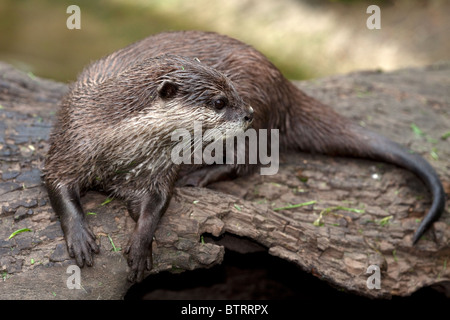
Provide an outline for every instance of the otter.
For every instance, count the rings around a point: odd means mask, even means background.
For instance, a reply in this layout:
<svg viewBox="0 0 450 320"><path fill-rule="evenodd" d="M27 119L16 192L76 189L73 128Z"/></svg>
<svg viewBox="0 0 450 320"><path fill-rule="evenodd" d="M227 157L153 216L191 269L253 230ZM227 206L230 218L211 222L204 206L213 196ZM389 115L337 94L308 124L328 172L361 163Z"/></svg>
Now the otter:
<svg viewBox="0 0 450 320"><path fill-rule="evenodd" d="M87 226L80 202L80 195L88 189L100 189L115 197L126 199L128 212L137 224L125 250L128 255L128 263L131 269L128 278L132 282L141 280L145 269L151 269L151 243L156 227L170 200L180 166L171 161L171 152L176 142L172 141L171 134L178 129L190 130L193 121L201 121L203 130L215 129L219 132L238 132L247 128L253 119L253 110L243 102L231 81L220 72L192 59L174 55L162 55L125 63L111 55L94 63L83 72L63 100L56 124L52 132L44 170L45 182L53 209L60 218L69 253L80 267L93 264L92 253L99 251L95 236ZM204 143L193 140L194 145Z"/></svg>
<svg viewBox="0 0 450 320"><path fill-rule="evenodd" d="M249 45L227 36L211 32L192 31L158 33L119 50L95 64L82 74L78 87L84 82L86 89L100 79L106 78L128 68L129 72L121 78L123 82L131 84L136 75L133 67L150 58L168 54L182 56L198 60L203 64L223 74L233 85L244 104L253 108L254 112L252 125L253 129L279 129L280 149L324 154L328 155L366 158L391 163L412 171L425 183L433 198L431 207L413 236L412 243L416 243L431 224L442 214L445 204L444 190L437 174L428 162L420 156L376 133L361 127L335 112L332 108L307 95L286 79L278 69L261 53ZM92 264L91 249L95 252L94 237L83 223L79 201L79 187L57 187L49 183L49 193L52 205L61 217L63 228L82 248L76 248L76 244L68 244L79 263L84 259L88 265ZM242 176L254 171L255 165L243 164L207 165L178 171L178 184L204 186L221 178ZM76 146L56 142L49 151L48 172L54 171L54 181L60 181L55 162L50 160L59 147L65 150L52 158L65 158L66 169L58 170L64 172L69 167L74 181L78 181L81 173L91 169L74 166L72 162L77 151L88 147L90 140L74 134L68 141ZM153 212L162 212L169 199L155 196L147 198L129 207L130 214L138 221L136 229L140 230L140 215L152 216ZM108 96L111 92L99 87L96 95L106 98L101 105L142 99L149 96L144 85L135 88L134 94L123 90L117 95ZM135 273L142 274L143 264L134 265L135 256L143 257L150 253L147 247L152 240L147 238L144 244L126 252L132 253L129 261ZM71 123L71 118L62 116L60 125L71 129L78 134L90 127L83 123ZM122 107L115 111L120 114L117 118L128 123L131 117L135 124L144 119L126 114ZM80 91L71 100L79 104L81 110L90 94ZM93 127L92 134L100 134L95 121L101 121L100 116L93 115L90 122ZM158 219L149 218L147 228L154 231ZM173 183L174 177L164 177L166 185ZM113 77L107 89L113 90L116 81ZM77 223L63 221L76 215ZM143 138L136 134L129 141L134 138L141 142ZM66 129L59 129L55 135L62 135ZM73 109L66 107L66 112L76 113ZM104 128L111 130L112 126L106 123ZM120 128L120 124L116 122L116 129ZM90 104L98 104L94 99ZM90 160L94 155L86 155ZM68 104L67 99L63 106Z"/></svg>

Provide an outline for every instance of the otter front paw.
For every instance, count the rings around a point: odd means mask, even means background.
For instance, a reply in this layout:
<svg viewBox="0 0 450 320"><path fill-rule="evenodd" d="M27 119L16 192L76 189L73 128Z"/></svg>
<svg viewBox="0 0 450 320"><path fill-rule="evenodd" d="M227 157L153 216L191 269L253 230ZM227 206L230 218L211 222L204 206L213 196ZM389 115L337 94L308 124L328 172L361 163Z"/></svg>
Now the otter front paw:
<svg viewBox="0 0 450 320"><path fill-rule="evenodd" d="M79 267L83 267L86 262L86 266L93 266L93 261L92 252L97 253L99 252L99 247L96 242L96 238L92 231L86 226L82 225L78 225L77 227L73 227L66 235L66 239L68 251L70 257L74 258L76 262Z"/></svg>
<svg viewBox="0 0 450 320"><path fill-rule="evenodd" d="M142 239L135 235L133 235L124 251L128 256L128 264L131 269L128 276L128 280L131 282L141 282L144 277L144 270L152 270L152 248L151 241L145 240L147 239Z"/></svg>

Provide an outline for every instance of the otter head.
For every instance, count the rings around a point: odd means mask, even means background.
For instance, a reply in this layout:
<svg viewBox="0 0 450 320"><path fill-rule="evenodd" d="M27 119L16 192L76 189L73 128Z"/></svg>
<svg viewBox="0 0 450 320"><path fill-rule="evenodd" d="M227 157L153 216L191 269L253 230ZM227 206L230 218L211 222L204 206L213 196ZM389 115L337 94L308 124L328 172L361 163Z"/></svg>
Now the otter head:
<svg viewBox="0 0 450 320"><path fill-rule="evenodd" d="M159 58L163 65L159 70L163 72L158 78L157 93L161 108L167 110L170 115L178 124L182 123L185 127L192 126L194 121L201 122L203 130L216 129L225 132L236 132L243 131L249 127L253 120L253 109L244 102L237 92L232 82L223 74L218 71L203 64L197 59L184 58L178 56L166 55Z"/></svg>

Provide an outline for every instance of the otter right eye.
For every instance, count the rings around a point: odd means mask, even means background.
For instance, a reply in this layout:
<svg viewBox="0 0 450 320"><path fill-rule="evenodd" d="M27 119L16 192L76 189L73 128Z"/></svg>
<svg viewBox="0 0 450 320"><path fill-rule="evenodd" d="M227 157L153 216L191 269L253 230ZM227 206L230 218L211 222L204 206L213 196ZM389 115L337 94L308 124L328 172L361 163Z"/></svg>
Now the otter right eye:
<svg viewBox="0 0 450 320"><path fill-rule="evenodd" d="M226 106L227 102L226 99L222 98L221 98L214 100L214 106L217 110L221 110L222 109Z"/></svg>

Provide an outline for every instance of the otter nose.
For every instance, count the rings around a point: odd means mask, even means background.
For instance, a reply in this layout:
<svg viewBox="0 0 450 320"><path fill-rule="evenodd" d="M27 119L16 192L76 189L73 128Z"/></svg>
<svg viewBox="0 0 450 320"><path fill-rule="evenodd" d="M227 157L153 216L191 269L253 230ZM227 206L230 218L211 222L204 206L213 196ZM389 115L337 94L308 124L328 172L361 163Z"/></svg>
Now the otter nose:
<svg viewBox="0 0 450 320"><path fill-rule="evenodd" d="M247 123L251 123L253 121L253 117L254 111L252 107L250 106L247 113L244 117L244 121L249 122Z"/></svg>

